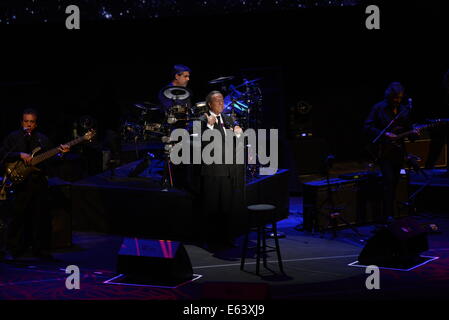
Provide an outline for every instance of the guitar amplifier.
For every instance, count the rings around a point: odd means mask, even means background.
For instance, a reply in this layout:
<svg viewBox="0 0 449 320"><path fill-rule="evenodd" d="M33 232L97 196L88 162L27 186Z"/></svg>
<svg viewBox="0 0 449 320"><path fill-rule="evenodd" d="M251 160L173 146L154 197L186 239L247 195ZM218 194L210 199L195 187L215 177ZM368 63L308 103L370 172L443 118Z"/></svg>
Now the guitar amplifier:
<svg viewBox="0 0 449 320"><path fill-rule="evenodd" d="M424 168L429 154L429 149L431 141L430 139L420 139L422 140L417 140L413 142L406 140L405 143L406 150L407 152L419 157L421 160L418 162L421 168ZM448 159L447 158L447 144L444 144L440 154L435 164L435 167L446 167Z"/></svg>
<svg viewBox="0 0 449 320"><path fill-rule="evenodd" d="M367 178L348 180L337 178L333 178L329 180L330 184L331 196L329 192L326 179L308 182L303 184L303 229L309 231L321 231L333 227L330 221L330 215L336 212L339 212L339 219L336 219L338 228L374 223L382 213L382 181L380 175L372 175ZM404 202L408 199L408 177L402 174L397 190L397 204L395 210L395 217L405 216L409 214L407 210L399 203ZM334 203L335 212L332 212L332 210L330 195Z"/></svg>

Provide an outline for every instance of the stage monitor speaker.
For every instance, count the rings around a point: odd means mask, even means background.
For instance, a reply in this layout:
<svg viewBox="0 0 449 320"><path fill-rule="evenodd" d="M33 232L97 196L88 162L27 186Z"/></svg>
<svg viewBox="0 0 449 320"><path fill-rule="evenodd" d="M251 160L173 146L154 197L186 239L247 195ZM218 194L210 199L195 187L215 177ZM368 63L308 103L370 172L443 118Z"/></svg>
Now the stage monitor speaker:
<svg viewBox="0 0 449 320"><path fill-rule="evenodd" d="M185 281L191 280L193 276L193 272L191 263L187 253L182 243L176 241L166 240L154 240L134 238L124 238L118 254L117 267L117 272L125 275L131 278L145 281L149 281L153 284L169 285L178 284Z"/></svg>
<svg viewBox="0 0 449 320"><path fill-rule="evenodd" d="M366 265L374 265L386 267L395 267L406 268L415 264L419 259L419 254L428 249L427 233L424 227L411 217L407 217L395 221L386 228L377 232L373 237L369 239L366 245L361 252L358 259L359 263Z"/></svg>

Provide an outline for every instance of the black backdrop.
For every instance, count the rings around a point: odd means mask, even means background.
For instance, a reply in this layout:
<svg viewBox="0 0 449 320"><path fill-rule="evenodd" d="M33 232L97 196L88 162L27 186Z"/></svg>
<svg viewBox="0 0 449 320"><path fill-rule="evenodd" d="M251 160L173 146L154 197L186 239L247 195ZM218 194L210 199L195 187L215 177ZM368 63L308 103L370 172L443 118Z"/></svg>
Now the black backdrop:
<svg viewBox="0 0 449 320"><path fill-rule="evenodd" d="M294 10L270 13L253 13L226 15L175 17L144 22L81 22L81 30L66 30L63 24L2 26L2 69L0 73L0 133L2 137L17 126L21 110L30 105L37 107L41 113L40 124L42 130L58 143L69 138L71 123L81 115L93 114L104 128L117 126L119 114L132 102L147 101L156 102L157 91L169 81L168 72L173 64L180 63L190 66L193 70L190 85L197 101L202 101L210 88L206 82L220 76L232 75L249 78L262 77L261 85L264 92L264 128L279 128L283 144L287 140L289 108L301 99L313 105L312 126L316 135L324 138L338 159L360 159L362 143L361 126L371 106L382 98L385 87L392 81L402 81L413 100L416 121L444 114L438 91L443 74L449 67L447 47L447 10L413 1L394 6L381 6L381 30L366 30L364 6Z"/></svg>

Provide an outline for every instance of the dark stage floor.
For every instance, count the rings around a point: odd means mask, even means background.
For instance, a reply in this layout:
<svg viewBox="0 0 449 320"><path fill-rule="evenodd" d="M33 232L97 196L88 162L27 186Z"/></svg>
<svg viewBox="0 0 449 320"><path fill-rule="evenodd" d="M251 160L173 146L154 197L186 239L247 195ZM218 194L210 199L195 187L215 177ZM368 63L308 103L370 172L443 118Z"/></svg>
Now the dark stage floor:
<svg viewBox="0 0 449 320"><path fill-rule="evenodd" d="M47 262L34 261L30 258L8 263L0 263L0 299L7 300L86 300L165 300L236 299L257 299L268 298L278 300L298 299L303 300L382 300L415 299L425 300L446 299L449 286L449 215L441 214L427 214L414 217L418 222L437 224L441 232L428 234L429 250L422 255L439 258L411 271L380 270L380 289L366 290L365 282L368 276L362 267L347 266L356 260L367 239L372 236L373 226L358 227L361 237L349 229L339 230L335 239L328 232L323 235L298 231L294 228L302 222L301 213L301 198L291 198L290 217L278 223L281 231L287 236L280 240L286 276L280 275L274 254L269 255L269 266L274 272L262 269L261 276L255 275L255 260L250 253L245 272L239 270L240 248L231 249L214 254L194 244L185 244L195 274L202 276L198 279L175 288L131 286L104 284L105 281L117 275L116 270L117 253L122 241L122 237L95 233L73 233L73 248L53 252L57 261ZM81 278L79 290L68 290L65 285L66 277L65 268L70 265L76 265L80 268Z"/></svg>

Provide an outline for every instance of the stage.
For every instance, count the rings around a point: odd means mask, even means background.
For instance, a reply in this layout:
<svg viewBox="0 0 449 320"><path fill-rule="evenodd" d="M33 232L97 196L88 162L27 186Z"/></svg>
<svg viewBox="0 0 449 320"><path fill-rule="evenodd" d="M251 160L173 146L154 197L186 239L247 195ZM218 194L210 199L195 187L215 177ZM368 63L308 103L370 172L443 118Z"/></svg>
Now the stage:
<svg viewBox="0 0 449 320"><path fill-rule="evenodd" d="M376 230L374 223L353 224L354 230L346 226L339 226L334 237L330 229L310 230L304 228L305 198L288 194L288 170L279 170L274 176L262 176L247 183L247 203L273 203L279 208L277 217L279 230L286 237L279 239L285 274L279 272L276 257L272 252L267 256L269 269L261 268L261 275L255 275L255 251L249 250L244 272L240 270L242 230L236 230L239 235L235 248L219 251L211 251L202 245L195 236L200 233L192 195L185 191L175 189L163 190L160 184L160 166L156 163L146 168L137 177L127 177L139 162L132 162L116 169L72 183L55 178L50 180L53 201L54 261L41 261L27 255L17 261L0 263L0 300L171 300L192 301L216 299L285 300L297 299L310 301L329 300L349 301L353 300L368 301L418 299L431 301L446 299L445 290L449 284L449 239L447 235L449 224L445 198L437 196L449 189L449 180L441 168L426 172L430 180L418 173L408 172L409 181L408 190L417 209L411 211L416 222L426 228L428 250L420 254L429 260L424 264L408 271L380 268L381 290L368 290L365 285L368 275L365 268L356 265L359 255ZM118 253L125 237L178 241L185 248L195 276L192 280L177 286L112 284L118 275L117 266ZM68 290L65 285L66 269L70 265L78 266L81 274L81 290ZM350 201L358 191L349 188L342 200ZM320 185L321 176L309 176L308 180ZM336 179L345 170L335 170L331 178ZM255 234L251 233L251 244L255 244ZM413 193L424 185L422 192ZM433 231L431 225L438 226ZM438 195L433 191L438 188Z"/></svg>
<svg viewBox="0 0 449 320"><path fill-rule="evenodd" d="M117 254L123 239L119 236L98 233L78 232L73 233L73 247L54 251L54 257L58 260L51 262L43 262L24 257L22 261L0 263L0 299L7 300L168 300L193 301L217 299L276 300L295 300L308 301L331 300L348 301L357 300L361 301L402 300L417 299L431 301L447 299L447 288L449 284L449 241L447 235L449 228L447 216L429 215L415 217L419 221L425 223L430 221L439 225L442 233L429 234L429 250L421 255L439 257L437 259L410 271L380 270L380 290L369 290L364 286L368 275L363 268L348 265L355 262L367 239L372 236L373 226L359 227L360 237L349 229L339 230L335 239L328 232L323 235L297 231L295 227L302 222L300 207L300 198L291 198L290 217L279 222L280 231L285 233L286 237L280 240L283 261L286 275L280 275L274 254L268 256L270 271L262 268L261 276L255 274L254 252L249 252L245 271L239 270L240 247L217 253L212 253L194 244L183 243L193 266L193 272L200 278L175 288L104 284L118 275L116 271ZM81 283L79 290L67 290L65 284L67 276L65 270L70 264L80 267Z"/></svg>

